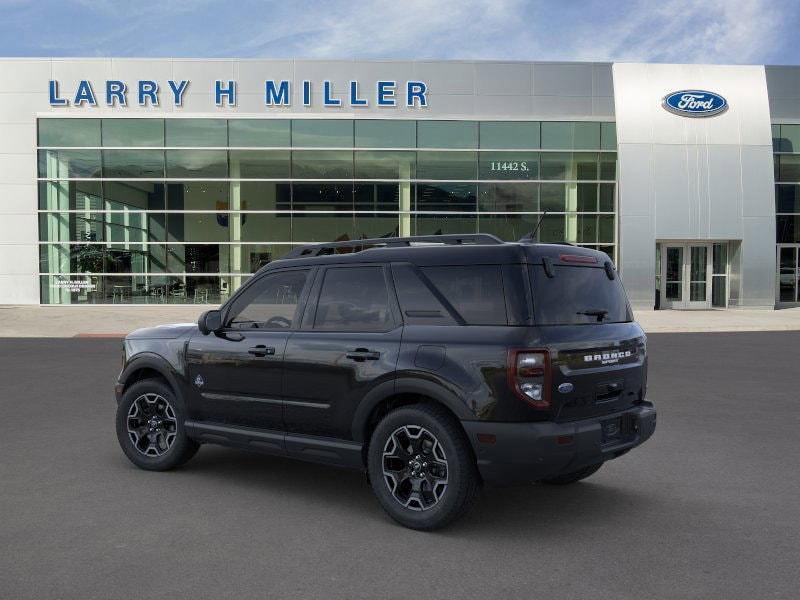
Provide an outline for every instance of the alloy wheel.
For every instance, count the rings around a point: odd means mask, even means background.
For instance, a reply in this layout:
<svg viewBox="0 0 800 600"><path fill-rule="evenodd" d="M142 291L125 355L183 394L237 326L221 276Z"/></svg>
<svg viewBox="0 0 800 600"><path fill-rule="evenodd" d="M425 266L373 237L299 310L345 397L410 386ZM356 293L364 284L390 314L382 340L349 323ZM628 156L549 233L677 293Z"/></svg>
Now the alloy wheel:
<svg viewBox="0 0 800 600"><path fill-rule="evenodd" d="M162 456L168 452L177 437L177 420L174 409L167 399L157 393L145 393L136 398L129 409L127 419L127 432L134 447L142 454L149 457L157 457Z"/></svg>
<svg viewBox="0 0 800 600"><path fill-rule="evenodd" d="M382 469L384 480L395 500L408 509L422 511L430 509L439 502L447 488L449 471L447 459L443 447L435 436L428 430L423 427L414 425L406 425L396 429L389 437L384 447L382 457Z"/></svg>

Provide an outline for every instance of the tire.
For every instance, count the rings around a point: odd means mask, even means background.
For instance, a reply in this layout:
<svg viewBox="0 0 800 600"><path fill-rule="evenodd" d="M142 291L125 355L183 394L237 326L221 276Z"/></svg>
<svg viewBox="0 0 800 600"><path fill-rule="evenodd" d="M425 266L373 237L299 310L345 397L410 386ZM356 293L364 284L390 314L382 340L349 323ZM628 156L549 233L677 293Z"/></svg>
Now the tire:
<svg viewBox="0 0 800 600"><path fill-rule="evenodd" d="M385 511L397 522L409 528L420 530L434 530L445 526L464 514L474 500L479 484L479 478L469 444L458 422L442 408L429 405L415 405L400 408L388 414L377 426L372 434L368 451L368 475L374 492Z"/></svg>
<svg viewBox="0 0 800 600"><path fill-rule="evenodd" d="M118 406L116 417L116 430L119 443L124 453L133 464L145 470L162 471L178 467L190 459L199 450L199 444L188 437L184 427L185 414L183 405L171 388L159 379L146 379L133 384L124 394Z"/></svg>
<svg viewBox="0 0 800 600"><path fill-rule="evenodd" d="M604 463L603 462L591 465L570 473L566 473L555 477L541 480L541 483L552 485L566 485L574 483L587 478L597 472L602 467Z"/></svg>

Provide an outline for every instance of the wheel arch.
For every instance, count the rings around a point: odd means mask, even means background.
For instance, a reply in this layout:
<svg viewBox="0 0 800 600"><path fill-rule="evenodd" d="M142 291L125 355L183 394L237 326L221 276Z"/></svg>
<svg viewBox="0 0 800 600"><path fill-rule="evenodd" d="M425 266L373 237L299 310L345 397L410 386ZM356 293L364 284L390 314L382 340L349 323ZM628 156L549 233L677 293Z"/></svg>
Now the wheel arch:
<svg viewBox="0 0 800 600"><path fill-rule="evenodd" d="M119 397L133 384L146 379L159 379L163 381L171 388L174 393L182 399L182 391L176 375L168 362L163 358L155 354L147 353L143 353L132 358L128 363L120 375L119 382L122 386L122 392Z"/></svg>

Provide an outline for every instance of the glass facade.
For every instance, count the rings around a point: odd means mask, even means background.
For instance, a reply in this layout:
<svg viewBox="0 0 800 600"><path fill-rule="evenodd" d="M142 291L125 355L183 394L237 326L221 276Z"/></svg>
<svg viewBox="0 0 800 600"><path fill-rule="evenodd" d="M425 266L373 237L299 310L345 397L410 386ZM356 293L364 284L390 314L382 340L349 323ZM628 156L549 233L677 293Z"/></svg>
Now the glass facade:
<svg viewBox="0 0 800 600"><path fill-rule="evenodd" d="M517 240L534 229L546 210L538 235L540 241L565 241L617 254L616 191L616 134L613 122L509 122L317 119L130 119L45 118L38 121L38 155L41 303L219 303L256 270L299 244L370 237L489 232L507 240Z"/></svg>
<svg viewBox="0 0 800 600"><path fill-rule="evenodd" d="M775 182L777 262L777 284L776 301L781 304L791 304L800 303L800 265L798 265L798 253L800 249L800 124L773 124L772 130L774 157Z"/></svg>

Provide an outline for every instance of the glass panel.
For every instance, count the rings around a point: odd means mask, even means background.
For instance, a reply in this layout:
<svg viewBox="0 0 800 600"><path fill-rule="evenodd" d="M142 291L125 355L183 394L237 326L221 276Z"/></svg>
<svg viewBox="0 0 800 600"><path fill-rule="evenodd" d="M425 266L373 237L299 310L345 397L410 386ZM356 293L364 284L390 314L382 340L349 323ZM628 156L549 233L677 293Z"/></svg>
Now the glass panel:
<svg viewBox="0 0 800 600"><path fill-rule="evenodd" d="M690 301L706 301L707 263L707 247L703 246L690 246Z"/></svg>
<svg viewBox="0 0 800 600"><path fill-rule="evenodd" d="M227 121L223 119L188 119L173 118L165 120L166 140L166 146L209 147L224 147L228 145L227 128Z"/></svg>
<svg viewBox="0 0 800 600"><path fill-rule="evenodd" d="M41 181L38 186L39 192L39 208L43 210L87 210L91 209L98 210L103 208L101 189L101 183L97 181Z"/></svg>
<svg viewBox="0 0 800 600"><path fill-rule="evenodd" d="M399 151L356 151L355 156L355 179L411 179L415 177L415 171L416 153Z"/></svg>
<svg viewBox="0 0 800 600"><path fill-rule="evenodd" d="M100 119L71 118L65 119L58 119L44 118L38 120L38 146L67 147L95 147L100 146Z"/></svg>
<svg viewBox="0 0 800 600"><path fill-rule="evenodd" d="M137 119L122 118L118 119L102 119L102 145L108 147L157 147L164 146L164 119Z"/></svg>
<svg viewBox="0 0 800 600"><path fill-rule="evenodd" d="M574 132L572 123L566 122L541 122L541 147L547 149L572 149Z"/></svg>
<svg viewBox="0 0 800 600"><path fill-rule="evenodd" d="M791 185L781 184L776 186L776 213L800 213L800 185Z"/></svg>
<svg viewBox="0 0 800 600"><path fill-rule="evenodd" d="M779 160L778 181L785 182L800 182L800 155L779 155Z"/></svg>
<svg viewBox="0 0 800 600"><path fill-rule="evenodd" d="M616 153L610 153L606 152L600 154L600 172L599 179L607 181L616 181L616 161L617 157Z"/></svg>
<svg viewBox="0 0 800 600"><path fill-rule="evenodd" d="M166 177L171 178L224 178L228 177L227 160L228 156L226 150L166 150Z"/></svg>
<svg viewBox="0 0 800 600"><path fill-rule="evenodd" d="M416 201L415 210L422 211L466 211L473 212L477 210L477 193L476 184L416 184Z"/></svg>
<svg viewBox="0 0 800 600"><path fill-rule="evenodd" d="M480 122L480 147L494 149L534 149L540 147L540 122Z"/></svg>
<svg viewBox="0 0 800 600"><path fill-rule="evenodd" d="M776 219L776 233L777 243L796 243L800 242L800 215L791 216L785 215L778 215Z"/></svg>
<svg viewBox="0 0 800 600"><path fill-rule="evenodd" d="M206 213L171 213L167 216L168 232L168 242L215 242L230 241L231 235L229 230L230 224L230 214L226 212Z"/></svg>
<svg viewBox="0 0 800 600"><path fill-rule="evenodd" d="M563 215L547 215L542 218L542 222L540 226L538 239L542 242L564 242L567 238L566 231L567 217Z"/></svg>
<svg viewBox="0 0 800 600"><path fill-rule="evenodd" d="M287 183L263 182L251 182L231 183L234 191L230 208L234 210L250 210L254 211L273 210L287 211L291 209L291 184ZM239 204L236 204L237 188L238 192Z"/></svg>
<svg viewBox="0 0 800 600"><path fill-rule="evenodd" d="M577 243L587 243L592 244L597 243L597 225L598 227L597 221L598 217L594 215L577 215Z"/></svg>
<svg viewBox="0 0 800 600"><path fill-rule="evenodd" d="M422 272L448 301L468 325L508 325L504 294L497 292L503 289L503 284L500 267L484 265L476 266L422 267Z"/></svg>
<svg viewBox="0 0 800 600"><path fill-rule="evenodd" d="M602 212L615 212L615 200L614 196L615 190L615 184L609 184L601 183L599 186L599 210Z"/></svg>
<svg viewBox="0 0 800 600"><path fill-rule="evenodd" d="M290 151L231 150L229 153L231 178L254 179L289 179L291 176Z"/></svg>
<svg viewBox="0 0 800 600"><path fill-rule="evenodd" d="M555 212L564 212L566 209L567 185L563 184L541 184L540 189L540 203L542 211Z"/></svg>
<svg viewBox="0 0 800 600"><path fill-rule="evenodd" d="M477 153L473 152L417 152L417 178L425 180L471 180L476 178L477 168Z"/></svg>
<svg viewBox="0 0 800 600"><path fill-rule="evenodd" d="M666 252L666 299L672 301L682 301L683 264L683 247L667 247Z"/></svg>
<svg viewBox="0 0 800 600"><path fill-rule="evenodd" d="M417 121L417 139L419 148L458 148L469 149L478 147L478 123L471 121Z"/></svg>
<svg viewBox="0 0 800 600"><path fill-rule="evenodd" d="M413 230L412 235L430 235L457 234L478 233L478 220L473 216L438 214L440 215L415 215L412 220Z"/></svg>
<svg viewBox="0 0 800 600"><path fill-rule="evenodd" d="M577 210L583 212L597 212L598 208L598 184L593 184L581 183L576 185L577 193Z"/></svg>
<svg viewBox="0 0 800 600"><path fill-rule="evenodd" d="M325 242L351 240L355 238L355 231L354 216L352 212L342 212L337 214L303 213L296 213L292 215L292 241L296 243Z"/></svg>
<svg viewBox="0 0 800 600"><path fill-rule="evenodd" d="M514 214L510 215L481 215L479 218L478 228L479 232L492 234L506 241L517 241L531 232L535 229L541 215L537 214Z"/></svg>
<svg viewBox="0 0 800 600"><path fill-rule="evenodd" d="M100 150L39 150L38 155L38 176L50 178L99 178L101 174Z"/></svg>
<svg viewBox="0 0 800 600"><path fill-rule="evenodd" d="M134 210L165 210L165 185L161 183L133 181L129 182L103 182L104 205L106 209L111 210L129 209Z"/></svg>
<svg viewBox="0 0 800 600"><path fill-rule="evenodd" d="M310 119L308 120L292 120L292 146L297 147L332 147L353 148L353 120L338 120Z"/></svg>
<svg viewBox="0 0 800 600"><path fill-rule="evenodd" d="M360 211L396 211L400 210L399 202L401 191L405 188L410 196L410 184L404 183L399 184L385 183L364 184L355 184L355 210Z"/></svg>
<svg viewBox="0 0 800 600"><path fill-rule="evenodd" d="M239 221L240 236L231 236L231 238L249 242L286 242L291 241L291 213L242 213L238 215L232 213L229 218L235 222Z"/></svg>
<svg viewBox="0 0 800 600"><path fill-rule="evenodd" d="M294 183L292 189L292 206L295 211L311 210L320 211L345 211L349 212L354 211L353 185L345 183L321 183ZM294 217L303 218L299 214Z"/></svg>
<svg viewBox="0 0 800 600"><path fill-rule="evenodd" d="M616 131L616 124L612 122L605 122L601 124L601 149L606 150L615 150L617 146Z"/></svg>
<svg viewBox="0 0 800 600"><path fill-rule="evenodd" d="M248 272L253 273L269 263L282 257L294 247L287 244L242 244L241 246L237 245L231 245L231 271L235 272L239 269L234 269L233 259L236 252L241 248L242 262L242 272Z"/></svg>
<svg viewBox="0 0 800 600"><path fill-rule="evenodd" d="M479 179L487 179L531 180L539 178L538 152L521 152L479 152Z"/></svg>
<svg viewBox="0 0 800 600"><path fill-rule="evenodd" d="M577 153L573 155L575 173L574 178L581 180L598 180L598 155L591 153ZM611 178L613 181L614 177Z"/></svg>
<svg viewBox="0 0 800 600"><path fill-rule="evenodd" d="M309 270L294 270L286 272L266 275L249 288L239 297L235 300L231 309L229 326L238 329L287 329L292 327L301 294L308 277Z"/></svg>
<svg viewBox="0 0 800 600"><path fill-rule="evenodd" d="M414 148L416 144L416 122L411 120L360 120L355 120L355 147L360 148Z"/></svg>
<svg viewBox="0 0 800 600"><path fill-rule="evenodd" d="M541 162L541 178L547 180L555 180L574 179L572 167L572 155L567 153L542 153L540 160Z"/></svg>
<svg viewBox="0 0 800 600"><path fill-rule="evenodd" d="M587 150L598 149L601 147L601 124L597 122L576 122L574 125L574 139L573 144L575 149L583 149Z"/></svg>
<svg viewBox="0 0 800 600"><path fill-rule="evenodd" d="M535 183L483 183L478 185L478 210L485 212L539 212L539 184Z"/></svg>
<svg viewBox="0 0 800 600"><path fill-rule="evenodd" d="M182 210L226 211L230 209L229 196L230 198L229 182L191 182L187 183L167 183L167 209L172 211Z"/></svg>
<svg viewBox="0 0 800 600"><path fill-rule="evenodd" d="M334 268L327 270L321 290L314 321L314 329L348 331L379 331L388 329L393 321L389 307L389 295L382 267L357 267L355 268Z"/></svg>
<svg viewBox="0 0 800 600"><path fill-rule="evenodd" d="M290 147L290 121L282 119L233 119L228 121L228 127L229 143L231 147Z"/></svg>
<svg viewBox="0 0 800 600"><path fill-rule="evenodd" d="M603 243L611 243L615 242L615 237L614 216L598 216L598 242Z"/></svg>
<svg viewBox="0 0 800 600"><path fill-rule="evenodd" d="M231 244L225 244L202 243L188 244L173 244L167 244L167 264L169 273L222 273L231 271L230 256Z"/></svg>
<svg viewBox="0 0 800 600"><path fill-rule="evenodd" d="M104 177L113 178L164 178L164 151L160 150L103 150L103 161Z"/></svg>
<svg viewBox="0 0 800 600"><path fill-rule="evenodd" d="M727 275L727 243L715 243L713 246L713 267L712 271L714 275Z"/></svg>
<svg viewBox="0 0 800 600"><path fill-rule="evenodd" d="M784 302L795 302L797 297L796 295L797 277L797 255L798 249L795 247L784 247L779 249L779 301Z"/></svg>
<svg viewBox="0 0 800 600"><path fill-rule="evenodd" d="M334 151L315 150L309 151L292 151L292 177L302 179L348 179L353 177L353 151Z"/></svg>
<svg viewBox="0 0 800 600"><path fill-rule="evenodd" d="M780 151L785 152L792 152L796 153L800 152L800 125L781 125L780 130L781 146Z"/></svg>
<svg viewBox="0 0 800 600"><path fill-rule="evenodd" d="M726 286L727 278L723 276L712 276L712 307L726 307L727 303L727 297Z"/></svg>
<svg viewBox="0 0 800 600"><path fill-rule="evenodd" d="M76 213L61 213L55 212L39 213L39 224L42 241L83 241L87 242L108 241L140 242L153 241L163 241L163 225L165 217L163 213L128 212L121 213L90 212ZM154 230L150 229L150 224L154 224Z"/></svg>
<svg viewBox="0 0 800 600"><path fill-rule="evenodd" d="M778 152L782 151L780 136L780 125L772 124L771 127L773 150L774 152Z"/></svg>

